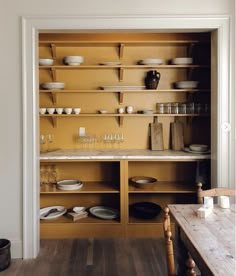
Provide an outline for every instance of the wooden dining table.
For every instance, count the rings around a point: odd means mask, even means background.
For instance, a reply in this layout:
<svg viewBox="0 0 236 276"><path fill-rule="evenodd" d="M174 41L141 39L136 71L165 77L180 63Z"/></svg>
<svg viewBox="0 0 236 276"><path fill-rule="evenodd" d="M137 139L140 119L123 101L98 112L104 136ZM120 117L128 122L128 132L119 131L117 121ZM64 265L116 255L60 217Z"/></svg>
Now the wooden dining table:
<svg viewBox="0 0 236 276"><path fill-rule="evenodd" d="M204 218L197 217L197 210L202 206L198 204L175 204L171 205L168 205L170 212L176 223L176 237L191 255L201 273L201 276L209 276L213 275L226 276L236 276L236 241L235 243L236 233L235 221L236 216L235 205L233 205L228 209L223 209L216 205L215 204L211 214Z"/></svg>

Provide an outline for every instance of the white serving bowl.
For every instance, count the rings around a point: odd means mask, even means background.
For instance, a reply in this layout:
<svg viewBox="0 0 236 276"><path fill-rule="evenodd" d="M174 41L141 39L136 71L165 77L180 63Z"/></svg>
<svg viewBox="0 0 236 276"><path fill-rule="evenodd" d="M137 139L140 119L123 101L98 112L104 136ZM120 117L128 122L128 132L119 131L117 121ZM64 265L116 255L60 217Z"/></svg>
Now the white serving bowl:
<svg viewBox="0 0 236 276"><path fill-rule="evenodd" d="M75 66L79 65L84 62L84 57L82 56L65 56L63 59L63 63L67 65L70 65Z"/></svg>
<svg viewBox="0 0 236 276"><path fill-rule="evenodd" d="M81 110L81 108L73 108L74 115L75 114L80 114Z"/></svg>
<svg viewBox="0 0 236 276"><path fill-rule="evenodd" d="M47 108L48 115L49 114L54 114L55 110L55 108Z"/></svg>
<svg viewBox="0 0 236 276"><path fill-rule="evenodd" d="M53 65L54 61L55 60L51 59L41 58L43 59L39 59L39 65L48 66L49 66Z"/></svg>
<svg viewBox="0 0 236 276"><path fill-rule="evenodd" d="M181 65L186 65L191 64L193 63L193 59L189 57L180 57L172 59L172 63L171 61L172 64Z"/></svg>
<svg viewBox="0 0 236 276"><path fill-rule="evenodd" d="M193 89L198 87L198 83L200 82L197 81L179 81L175 83L176 88L183 89Z"/></svg>
<svg viewBox="0 0 236 276"><path fill-rule="evenodd" d="M65 113L67 114L71 114L72 112L72 108L64 108Z"/></svg>
<svg viewBox="0 0 236 276"><path fill-rule="evenodd" d="M39 110L40 114L45 114L47 110L46 108L40 108Z"/></svg>
<svg viewBox="0 0 236 276"><path fill-rule="evenodd" d="M189 145L190 150L198 152L204 152L208 150L208 145L200 144L193 144Z"/></svg>
<svg viewBox="0 0 236 276"><path fill-rule="evenodd" d="M63 82L48 82L46 83L42 83L41 86L43 89L51 90L52 89L64 89L65 85Z"/></svg>

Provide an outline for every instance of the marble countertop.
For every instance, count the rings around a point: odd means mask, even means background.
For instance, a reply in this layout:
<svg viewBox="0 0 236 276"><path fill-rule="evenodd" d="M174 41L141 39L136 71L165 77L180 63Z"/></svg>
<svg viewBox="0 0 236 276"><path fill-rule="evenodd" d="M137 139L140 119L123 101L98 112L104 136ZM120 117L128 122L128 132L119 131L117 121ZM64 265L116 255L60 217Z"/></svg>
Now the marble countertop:
<svg viewBox="0 0 236 276"><path fill-rule="evenodd" d="M101 150L87 150L59 149L54 151L42 153L40 155L40 160L121 160L125 159L130 160L140 160L138 159L168 161L168 160L185 161L191 161L206 160L211 158L211 154L204 154L190 153L182 151L173 151L169 150L159 151L155 151L142 149L132 150L119 149Z"/></svg>

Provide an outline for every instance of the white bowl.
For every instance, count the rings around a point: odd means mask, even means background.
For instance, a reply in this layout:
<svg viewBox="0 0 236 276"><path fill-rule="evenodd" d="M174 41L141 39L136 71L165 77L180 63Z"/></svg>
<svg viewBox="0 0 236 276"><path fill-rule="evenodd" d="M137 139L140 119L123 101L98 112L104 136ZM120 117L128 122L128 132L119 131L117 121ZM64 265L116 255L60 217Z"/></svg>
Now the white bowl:
<svg viewBox="0 0 236 276"><path fill-rule="evenodd" d="M39 65L48 66L54 65L53 64L54 60L53 59L49 59L41 58L43 59L39 59Z"/></svg>
<svg viewBox="0 0 236 276"><path fill-rule="evenodd" d="M179 81L175 83L176 88L183 89L192 89L197 88L199 82L197 81Z"/></svg>
<svg viewBox="0 0 236 276"><path fill-rule="evenodd" d="M189 145L190 150L198 152L204 152L208 150L208 145L200 144L193 144Z"/></svg>
<svg viewBox="0 0 236 276"><path fill-rule="evenodd" d="M51 90L52 89L64 89L65 85L63 82L48 82L46 83L42 83L41 86L43 89Z"/></svg>
<svg viewBox="0 0 236 276"><path fill-rule="evenodd" d="M48 115L49 114L53 114L55 112L55 108L47 108Z"/></svg>
<svg viewBox="0 0 236 276"><path fill-rule="evenodd" d="M64 109L65 108L56 108L57 115L58 114L62 114Z"/></svg>
<svg viewBox="0 0 236 276"><path fill-rule="evenodd" d="M81 108L73 108L73 112L76 114L80 114L81 110Z"/></svg>
<svg viewBox="0 0 236 276"><path fill-rule="evenodd" d="M138 61L138 64L145 65L154 64L159 65L163 63L163 60L158 58L146 58L148 59L143 59Z"/></svg>
<svg viewBox="0 0 236 276"><path fill-rule="evenodd" d="M109 111L105 110L99 110L97 111L101 114L105 114Z"/></svg>
<svg viewBox="0 0 236 276"><path fill-rule="evenodd" d="M39 110L40 114L45 114L47 110L46 108L40 108Z"/></svg>
<svg viewBox="0 0 236 276"><path fill-rule="evenodd" d="M72 108L64 108L65 113L67 114L71 114L72 112Z"/></svg>
<svg viewBox="0 0 236 276"><path fill-rule="evenodd" d="M79 65L84 62L84 57L82 56L65 56L63 59L63 63L67 65L71 65L74 66Z"/></svg>
<svg viewBox="0 0 236 276"><path fill-rule="evenodd" d="M172 64L181 65L186 65L191 64L193 63L193 59L189 57L180 57L172 59Z"/></svg>

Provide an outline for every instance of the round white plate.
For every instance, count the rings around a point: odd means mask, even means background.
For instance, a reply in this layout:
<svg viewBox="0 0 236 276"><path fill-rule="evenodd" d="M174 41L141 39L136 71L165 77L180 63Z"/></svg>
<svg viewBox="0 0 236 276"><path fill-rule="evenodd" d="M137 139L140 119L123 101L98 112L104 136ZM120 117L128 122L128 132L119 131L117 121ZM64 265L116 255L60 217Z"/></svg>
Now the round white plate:
<svg viewBox="0 0 236 276"><path fill-rule="evenodd" d="M114 90L118 91L123 90L141 90L145 89L145 86L101 86L100 88L104 90Z"/></svg>
<svg viewBox="0 0 236 276"><path fill-rule="evenodd" d="M138 64L143 65L147 65L154 64L158 65L163 64L163 60L162 59L158 59L157 57L157 59L153 59L149 58L150 59L143 59L139 61L138 60Z"/></svg>
<svg viewBox="0 0 236 276"><path fill-rule="evenodd" d="M113 66L117 65L121 65L121 62L115 62L109 61L111 62L102 62L98 64L102 65Z"/></svg>
<svg viewBox="0 0 236 276"><path fill-rule="evenodd" d="M57 218L61 216L66 213L67 209L63 206L49 206L51 207L47 207L40 209L40 219L44 220L48 220ZM55 209L59 210L54 212L49 214L49 215L45 217L45 216L51 209Z"/></svg>
<svg viewBox="0 0 236 276"><path fill-rule="evenodd" d="M206 151L201 151L203 152L197 151L193 151L191 150L187 147L185 147L184 150L186 152L198 154L209 154L211 151L210 150Z"/></svg>
<svg viewBox="0 0 236 276"><path fill-rule="evenodd" d="M66 185L68 186L64 185L57 185L57 189L62 190L78 190L82 188L83 186L82 182L81 184L75 185Z"/></svg>
<svg viewBox="0 0 236 276"><path fill-rule="evenodd" d="M119 217L119 211L115 209L109 207L101 206L94 206L89 209L90 213L95 216L102 219L114 219L118 217Z"/></svg>

